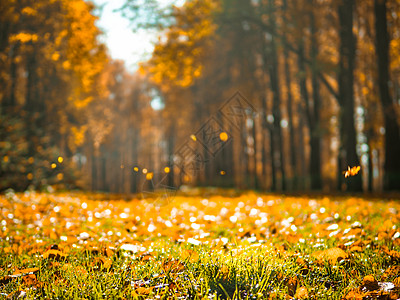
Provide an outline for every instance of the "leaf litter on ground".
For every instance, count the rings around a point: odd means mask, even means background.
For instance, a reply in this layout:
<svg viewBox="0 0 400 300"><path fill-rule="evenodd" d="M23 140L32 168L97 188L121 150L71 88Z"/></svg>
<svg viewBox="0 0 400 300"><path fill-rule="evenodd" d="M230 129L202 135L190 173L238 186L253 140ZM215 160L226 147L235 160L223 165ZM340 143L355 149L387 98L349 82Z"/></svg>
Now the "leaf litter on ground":
<svg viewBox="0 0 400 300"><path fill-rule="evenodd" d="M105 195L80 194L10 193L0 196L1 217L0 238L0 288L2 296L40 298L63 298L170 299L398 299L400 284L400 204L398 199L368 199L357 197L297 197L261 194L250 192L228 195L223 191L219 194L178 195L165 206L157 206L150 202L137 199L107 199Z"/></svg>

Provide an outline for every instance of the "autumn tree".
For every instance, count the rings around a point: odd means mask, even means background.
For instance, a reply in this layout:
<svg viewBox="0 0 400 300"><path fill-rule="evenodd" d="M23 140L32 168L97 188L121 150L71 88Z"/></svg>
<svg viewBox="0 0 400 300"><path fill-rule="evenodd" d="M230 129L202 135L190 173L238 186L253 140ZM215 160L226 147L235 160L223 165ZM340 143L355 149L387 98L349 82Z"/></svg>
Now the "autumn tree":
<svg viewBox="0 0 400 300"><path fill-rule="evenodd" d="M390 74L389 52L390 38L388 30L388 22L387 17L388 13L387 9L388 1L384 0L374 0L376 50L378 66L378 78L379 94L383 112L385 128L385 139L384 188L387 190L396 190L400 189L400 136L399 119L397 113L396 105L392 97L389 86L390 82L389 72Z"/></svg>
<svg viewBox="0 0 400 300"><path fill-rule="evenodd" d="M49 169L54 158L45 154L46 149L51 146L58 148L57 155L71 159L76 146L82 143L81 134L85 129L84 111L87 105L103 91L97 79L102 70L107 59L104 46L96 40L101 31L95 26L95 18L92 13L94 6L81 0L65 1L30 1L9 1L1 8L6 14L1 13L2 23L2 44L0 49L1 65L0 81L2 93L0 97L2 112L22 118L17 122L26 122L25 138L29 147L21 160L31 157L46 161L45 168ZM45 178L41 181L40 168L32 167L30 179L38 186L46 182ZM71 161L65 158L64 165Z"/></svg>

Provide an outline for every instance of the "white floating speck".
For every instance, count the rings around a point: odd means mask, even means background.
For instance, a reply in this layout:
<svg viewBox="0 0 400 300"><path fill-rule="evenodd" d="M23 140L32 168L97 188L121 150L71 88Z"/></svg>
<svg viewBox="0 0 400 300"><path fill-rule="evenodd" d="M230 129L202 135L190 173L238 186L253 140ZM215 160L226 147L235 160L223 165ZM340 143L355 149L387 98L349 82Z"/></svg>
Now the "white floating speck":
<svg viewBox="0 0 400 300"><path fill-rule="evenodd" d="M201 241L197 240L193 238L188 238L187 241L187 243L198 246L201 245Z"/></svg>
<svg viewBox="0 0 400 300"><path fill-rule="evenodd" d="M89 233L85 232L83 232L79 234L79 239L84 240L89 239L90 236Z"/></svg>
<svg viewBox="0 0 400 300"><path fill-rule="evenodd" d="M191 228L195 230L199 230L201 226L201 225L196 223L192 223L191 226Z"/></svg>
<svg viewBox="0 0 400 300"><path fill-rule="evenodd" d="M257 238L254 236L249 238L246 240L250 243L253 243L257 241Z"/></svg>
<svg viewBox="0 0 400 300"><path fill-rule="evenodd" d="M121 219L125 219L129 217L130 216L126 213L124 212L119 215L119 216Z"/></svg>
<svg viewBox="0 0 400 300"><path fill-rule="evenodd" d="M351 228L361 228L362 226L362 225L359 221L355 221L355 222L351 224Z"/></svg>
<svg viewBox="0 0 400 300"><path fill-rule="evenodd" d="M123 244L120 248L121 250L126 251L130 251L134 253L139 252L141 248L142 247L138 245L128 244Z"/></svg>
<svg viewBox="0 0 400 300"><path fill-rule="evenodd" d="M339 225L337 224L332 224L325 229L329 231L334 231L338 229L339 227Z"/></svg>
<svg viewBox="0 0 400 300"><path fill-rule="evenodd" d="M153 225L155 224L149 224L148 228L147 229L149 233L150 231L150 233L155 231L156 230L156 226Z"/></svg>
<svg viewBox="0 0 400 300"><path fill-rule="evenodd" d="M393 235L392 239L394 240L400 237L400 232L397 232Z"/></svg>

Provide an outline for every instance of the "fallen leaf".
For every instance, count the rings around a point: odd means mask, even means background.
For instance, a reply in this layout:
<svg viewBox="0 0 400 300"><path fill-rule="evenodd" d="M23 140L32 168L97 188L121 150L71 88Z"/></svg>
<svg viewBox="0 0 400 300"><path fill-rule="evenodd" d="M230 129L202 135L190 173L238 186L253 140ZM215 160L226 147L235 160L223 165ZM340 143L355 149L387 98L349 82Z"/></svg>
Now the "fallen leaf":
<svg viewBox="0 0 400 300"><path fill-rule="evenodd" d="M356 290L352 290L346 294L342 300L363 300L363 295L359 293L357 289Z"/></svg>
<svg viewBox="0 0 400 300"><path fill-rule="evenodd" d="M388 279L387 278L396 276L400 275L400 266L392 266L387 269L386 269L382 275L381 279L384 280Z"/></svg>
<svg viewBox="0 0 400 300"><path fill-rule="evenodd" d="M46 259L52 259L58 261L65 261L67 257L67 255L63 254L61 251L57 250L49 249L51 250L47 250L43 255L43 258Z"/></svg>
<svg viewBox="0 0 400 300"><path fill-rule="evenodd" d="M288 294L293 297L294 295L295 297L298 281L297 277L293 277L289 279L286 285L288 289Z"/></svg>
<svg viewBox="0 0 400 300"><path fill-rule="evenodd" d="M293 296L297 299L308 299L309 297L308 291L306 287L301 287L297 289L295 295Z"/></svg>
<svg viewBox="0 0 400 300"><path fill-rule="evenodd" d="M315 257L320 265L324 263L324 261L328 261L331 265L334 265L340 262L345 259L349 259L349 255L343 250L337 247L336 248L332 248L316 252L313 255L314 259Z"/></svg>
<svg viewBox="0 0 400 300"><path fill-rule="evenodd" d="M364 277L361 285L361 289L363 292L368 291L374 291L379 289L379 285L376 279L371 275L368 275Z"/></svg>

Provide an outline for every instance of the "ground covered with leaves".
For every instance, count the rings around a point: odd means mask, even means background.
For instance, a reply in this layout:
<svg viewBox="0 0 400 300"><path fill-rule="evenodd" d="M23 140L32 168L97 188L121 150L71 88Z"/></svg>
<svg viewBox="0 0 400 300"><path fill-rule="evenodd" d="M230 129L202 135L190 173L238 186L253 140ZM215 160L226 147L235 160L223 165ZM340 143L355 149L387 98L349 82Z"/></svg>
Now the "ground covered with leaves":
<svg viewBox="0 0 400 300"><path fill-rule="evenodd" d="M395 199L369 199L345 196L335 197L294 197L252 193L215 195L200 193L193 195L177 195L160 204L149 199L110 200L107 195L75 194L49 194L30 192L19 194L10 191L0 197L1 220L0 229L0 298L11 299L248 299L400 299L400 202Z"/></svg>

